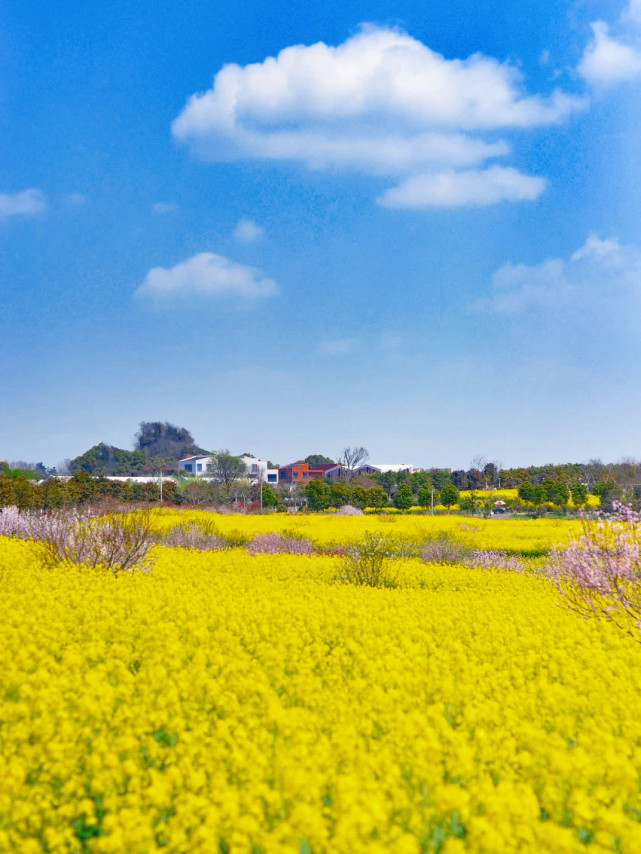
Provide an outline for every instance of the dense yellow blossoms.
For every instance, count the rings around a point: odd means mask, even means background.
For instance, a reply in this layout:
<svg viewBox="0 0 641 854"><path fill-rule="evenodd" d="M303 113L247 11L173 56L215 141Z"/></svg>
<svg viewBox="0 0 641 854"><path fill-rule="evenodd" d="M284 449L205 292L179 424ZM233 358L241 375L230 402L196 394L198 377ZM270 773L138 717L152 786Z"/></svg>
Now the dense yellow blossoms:
<svg viewBox="0 0 641 854"><path fill-rule="evenodd" d="M214 514L204 511L189 511L167 508L152 511L155 526L164 530L186 521L205 523L216 528L224 536L238 534L250 539L254 534L275 531L303 536L320 546L338 545L358 541L368 532L379 531L393 538L418 543L427 538L447 534L464 544L475 548L494 549L536 554L549 551L552 545L563 543L580 532L582 523L577 520L539 519L486 519L448 515L338 516L334 514L274 514L268 515Z"/></svg>
<svg viewBox="0 0 641 854"><path fill-rule="evenodd" d="M200 553L158 547L151 573L116 576L88 571L39 569L30 543L0 538L0 852L200 852L311 854L507 852L641 851L641 648L607 624L582 621L558 606L550 583L534 575L396 562L396 589L369 589L336 583L337 558L282 555L252 557L242 550ZM284 518L284 527L305 526L327 542L371 518ZM229 527L256 525L264 519L216 518ZM501 536L502 521L471 534Z"/></svg>

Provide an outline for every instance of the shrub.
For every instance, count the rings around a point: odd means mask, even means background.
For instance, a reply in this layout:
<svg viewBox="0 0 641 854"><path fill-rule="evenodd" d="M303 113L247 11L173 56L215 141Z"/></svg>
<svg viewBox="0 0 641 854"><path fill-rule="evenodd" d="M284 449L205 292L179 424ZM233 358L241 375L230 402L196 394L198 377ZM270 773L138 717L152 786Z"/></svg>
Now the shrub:
<svg viewBox="0 0 641 854"><path fill-rule="evenodd" d="M247 552L252 555L261 554L266 554L287 553L301 555L310 555L314 553L314 548L311 542L302 537L296 536L284 536L276 532L261 534L256 534L251 541L246 547Z"/></svg>
<svg viewBox="0 0 641 854"><path fill-rule="evenodd" d="M368 532L363 540L348 547L343 558L343 567L338 579L343 582L372 587L396 587L395 581L389 573L389 561L398 554L393 542L390 537L377 532Z"/></svg>
<svg viewBox="0 0 641 854"><path fill-rule="evenodd" d="M581 535L564 549L552 548L548 571L568 607L582 616L605 618L641 641L641 514L621 504L614 503L615 516L608 518L602 517L594 521L585 521Z"/></svg>
<svg viewBox="0 0 641 854"><path fill-rule="evenodd" d="M115 573L137 569L148 572L153 561L149 557L149 551L154 542L149 511L141 511L134 514L114 515L94 517L74 511L60 511L33 518L29 534L33 538L42 542L41 559L45 565L81 565L91 568L103 567Z"/></svg>
<svg viewBox="0 0 641 854"><path fill-rule="evenodd" d="M340 516L360 516L365 515L362 509L356 507L350 504L346 504L338 509L335 515Z"/></svg>
<svg viewBox="0 0 641 854"><path fill-rule="evenodd" d="M225 539L217 533L215 527L210 524L201 525L194 523L185 523L174 526L163 534L161 540L162 544L171 547L190 548L200 550L207 550L220 549L226 547L227 543Z"/></svg>
<svg viewBox="0 0 641 854"><path fill-rule="evenodd" d="M30 527L32 518L30 514L19 509L15 506L8 506L0 509L0 536L26 538L30 538Z"/></svg>
<svg viewBox="0 0 641 854"><path fill-rule="evenodd" d="M495 568L519 572L523 572L526 568L524 562L518 557L507 555L499 551L491 550L475 549L468 561L469 566L477 568Z"/></svg>
<svg viewBox="0 0 641 854"><path fill-rule="evenodd" d="M470 548L447 533L445 533L433 539L429 539L424 541L421 551L421 557L424 562L430 562L444 564L456 564L465 563L470 557Z"/></svg>

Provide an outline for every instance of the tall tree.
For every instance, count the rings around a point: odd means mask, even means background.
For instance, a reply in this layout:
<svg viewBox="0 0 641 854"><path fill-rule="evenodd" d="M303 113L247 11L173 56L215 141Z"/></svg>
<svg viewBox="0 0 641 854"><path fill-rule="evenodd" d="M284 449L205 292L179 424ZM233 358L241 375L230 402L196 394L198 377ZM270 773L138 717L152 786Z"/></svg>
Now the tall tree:
<svg viewBox="0 0 641 854"><path fill-rule="evenodd" d="M236 481L247 476L247 469L243 461L238 457L232 455L227 449L218 451L212 455L212 465L209 472L215 481L221 485L227 493L231 490Z"/></svg>
<svg viewBox="0 0 641 854"><path fill-rule="evenodd" d="M168 422L141 422L139 430L136 436L135 450L144 452L146 456L170 457L178 459L188 453L198 453L203 450L198 448L190 432L185 428L177 426Z"/></svg>
<svg viewBox="0 0 641 854"><path fill-rule="evenodd" d="M369 458L369 453L366 448L362 447L346 447L343 451L339 459L339 463L344 466L347 471L348 477L352 477L354 470L365 463Z"/></svg>

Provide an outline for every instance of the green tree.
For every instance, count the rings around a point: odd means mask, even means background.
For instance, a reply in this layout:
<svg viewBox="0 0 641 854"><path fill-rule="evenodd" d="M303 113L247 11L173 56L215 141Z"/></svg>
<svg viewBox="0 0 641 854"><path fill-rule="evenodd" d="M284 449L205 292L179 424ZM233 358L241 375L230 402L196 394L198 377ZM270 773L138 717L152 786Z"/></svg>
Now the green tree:
<svg viewBox="0 0 641 854"><path fill-rule="evenodd" d="M240 458L233 455L227 449L216 452L212 457L212 463L210 471L214 481L220 485L223 492L227 497L230 497L236 482L242 478L247 477L247 469L244 463Z"/></svg>
<svg viewBox="0 0 641 854"><path fill-rule="evenodd" d="M549 499L545 485L541 483L533 487L532 498L534 504L539 506L547 502Z"/></svg>
<svg viewBox="0 0 641 854"><path fill-rule="evenodd" d="M308 463L311 469L313 469L322 464L330 464L335 462L330 458L321 454L313 454L306 457L303 461Z"/></svg>
<svg viewBox="0 0 641 854"><path fill-rule="evenodd" d="M449 508L459 502L459 491L451 482L447 482L442 489L440 495L441 504Z"/></svg>
<svg viewBox="0 0 641 854"><path fill-rule="evenodd" d="M432 504L432 494L433 488L430 482L425 482L420 485L418 492L418 505L425 507L430 507ZM434 503L437 503L436 498Z"/></svg>
<svg viewBox="0 0 641 854"><path fill-rule="evenodd" d="M352 490L344 483L339 482L334 484L330 488L330 506L338 508L351 503Z"/></svg>
<svg viewBox="0 0 641 854"><path fill-rule="evenodd" d="M274 488L269 484L262 484L262 503L264 508L275 507L280 504L280 499Z"/></svg>
<svg viewBox="0 0 641 854"><path fill-rule="evenodd" d="M388 502L387 496L382 486L376 485L366 490L367 494L367 499L366 506L376 508L380 508L386 506Z"/></svg>
<svg viewBox="0 0 641 854"><path fill-rule="evenodd" d="M546 478L543 483L550 501L557 506L566 505L570 497L570 491L564 483L550 478Z"/></svg>
<svg viewBox="0 0 641 854"><path fill-rule="evenodd" d="M311 511L319 511L327 509L330 505L331 495L330 485L324 480L318 479L309 482L304 489L304 493L307 500L307 505Z"/></svg>
<svg viewBox="0 0 641 854"><path fill-rule="evenodd" d="M588 500L588 492L586 486L580 482L576 482L571 487L571 495L573 503L576 507L581 507L585 506Z"/></svg>
<svg viewBox="0 0 641 854"><path fill-rule="evenodd" d="M395 507L404 510L409 509L413 504L413 494L411 488L408 483L403 483L398 488L394 496L393 502Z"/></svg>
<svg viewBox="0 0 641 854"><path fill-rule="evenodd" d="M535 487L531 482L526 480L519 486L518 491L518 495L521 500L525 502L534 502L534 495Z"/></svg>

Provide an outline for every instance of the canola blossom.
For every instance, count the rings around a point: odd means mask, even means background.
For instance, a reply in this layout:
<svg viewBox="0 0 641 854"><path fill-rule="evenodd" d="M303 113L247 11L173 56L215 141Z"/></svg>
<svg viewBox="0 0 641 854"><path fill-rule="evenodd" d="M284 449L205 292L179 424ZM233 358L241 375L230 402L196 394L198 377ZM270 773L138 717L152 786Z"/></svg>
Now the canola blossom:
<svg viewBox="0 0 641 854"><path fill-rule="evenodd" d="M213 551L155 546L152 571L117 574L73 567L43 568L37 561L37 543L0 537L0 852L47 852L208 852L235 854L390 854L613 851L634 854L641 850L641 648L608 623L581 620L559 606L553 584L534 573L394 561L395 588L359 587L339 582L341 558L320 555L247 553L243 548ZM372 519L311 517L307 527L326 543ZM534 521L534 538L506 529L502 542L512 547L552 538ZM219 517L233 529L257 532L264 517ZM498 526L468 532L479 548ZM282 530L308 521L285 518ZM554 529L565 540L568 526Z"/></svg>
<svg viewBox="0 0 641 854"><path fill-rule="evenodd" d="M342 516L335 514L268 514L262 515L215 513L196 510L187 511L174 508L159 508L151 511L153 525L160 531L167 531L188 521L193 524L201 524L224 537L238 538L239 543L250 540L257 534L279 533L285 536L303 537L319 547L339 546L359 541L367 534L378 532L400 541L417 543L444 535L450 537L470 548L498 550L516 554L535 555L547 554L554 545L563 545L582 531L580 520L550 519L486 519L453 515L410 515Z"/></svg>

